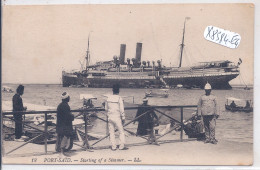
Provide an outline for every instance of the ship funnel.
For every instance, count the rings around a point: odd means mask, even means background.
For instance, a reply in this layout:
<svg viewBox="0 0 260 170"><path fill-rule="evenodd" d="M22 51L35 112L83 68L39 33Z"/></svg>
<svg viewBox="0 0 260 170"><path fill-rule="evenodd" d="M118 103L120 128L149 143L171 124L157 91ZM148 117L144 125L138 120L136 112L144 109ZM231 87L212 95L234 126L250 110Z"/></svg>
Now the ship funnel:
<svg viewBox="0 0 260 170"><path fill-rule="evenodd" d="M119 57L120 64L124 64L125 62L125 54L126 48L126 44L121 44L120 49L120 59Z"/></svg>
<svg viewBox="0 0 260 170"><path fill-rule="evenodd" d="M136 57L135 57L138 64L142 63L141 62L141 57L142 47L142 43L137 43L136 48ZM139 66L140 66L140 65L139 64Z"/></svg>

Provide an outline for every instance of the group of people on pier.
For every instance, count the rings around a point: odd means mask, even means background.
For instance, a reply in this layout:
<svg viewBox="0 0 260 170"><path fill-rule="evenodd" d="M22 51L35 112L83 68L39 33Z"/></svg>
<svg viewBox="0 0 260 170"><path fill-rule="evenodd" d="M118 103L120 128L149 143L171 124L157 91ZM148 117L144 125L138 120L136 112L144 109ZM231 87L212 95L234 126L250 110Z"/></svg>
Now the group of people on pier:
<svg viewBox="0 0 260 170"><path fill-rule="evenodd" d="M109 95L105 103L105 109L107 112L109 134L110 138L111 146L111 150L114 151L118 149L121 150L125 150L129 149L125 145L125 133L124 126L126 118L125 117L124 105L122 97L119 95L120 89L119 84L115 84L112 90L114 95ZM215 132L216 120L219 116L218 112L217 99L214 95L211 94L211 86L208 82L205 86L205 94L200 97L198 104L197 114L192 116L196 116L196 120L192 122L196 126L195 131L199 134L200 138L205 134L203 139L205 143L217 144L218 141L215 138ZM64 156L68 156L66 153L66 147L70 139L73 134L73 130L72 121L74 120L74 116L71 112L69 104L70 98L69 94L65 91L61 96L62 102L58 105L57 110L57 120L56 124L57 142L56 146L60 146L56 150L60 152ZM143 104L139 106L135 119L134 123L138 122L138 126L136 135L141 136L148 135L148 143L151 144L160 145L156 139L154 129L155 124L159 121L158 117L153 110L148 107L148 98L143 98ZM17 92L13 97L13 106L15 125L15 141L22 141L22 114L19 112L25 111L27 108L23 106L22 98L21 97L24 92L24 85L19 85L16 91ZM116 145L115 132L116 128L119 132L119 146ZM192 128L191 124L187 125L186 123L186 134Z"/></svg>

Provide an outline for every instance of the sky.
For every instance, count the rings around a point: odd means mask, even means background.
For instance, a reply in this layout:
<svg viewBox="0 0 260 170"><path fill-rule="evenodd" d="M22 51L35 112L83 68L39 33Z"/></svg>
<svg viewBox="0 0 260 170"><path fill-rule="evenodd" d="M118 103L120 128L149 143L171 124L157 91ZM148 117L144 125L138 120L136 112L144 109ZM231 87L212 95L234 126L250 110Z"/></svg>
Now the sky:
<svg viewBox="0 0 260 170"><path fill-rule="evenodd" d="M67 70L80 69L80 61L82 62L86 54L88 38L90 35L90 45L91 63L93 64L98 61L112 60L114 55L119 55L120 51L120 44L126 44L126 58L135 58L136 42L143 42L142 56L142 60L148 60L153 61L162 60L163 65L170 66L177 66L179 63L179 53L184 21L186 17L190 18L186 23L185 44L183 60L183 66L190 66L198 62L222 60L229 60L237 63L240 57L243 61L240 67L241 76L231 81L231 84L241 84L243 79L246 84L253 84L254 52L254 6L251 4L167 4L161 5L158 4L154 5L63 5L3 6L3 17L2 24L3 28L2 39L2 83L20 83L24 84L31 83L61 83L61 76L62 70ZM241 34L241 41L239 47L235 49L228 48L206 40L203 35L205 28L210 25Z"/></svg>

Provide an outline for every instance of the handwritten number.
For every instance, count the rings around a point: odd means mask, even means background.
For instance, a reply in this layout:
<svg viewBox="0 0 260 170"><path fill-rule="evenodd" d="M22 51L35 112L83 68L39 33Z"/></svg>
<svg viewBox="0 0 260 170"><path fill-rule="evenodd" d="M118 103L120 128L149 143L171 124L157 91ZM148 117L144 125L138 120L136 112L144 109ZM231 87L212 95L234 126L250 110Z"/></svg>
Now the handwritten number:
<svg viewBox="0 0 260 170"><path fill-rule="evenodd" d="M208 27L208 35L207 33L206 38L209 36L210 38L210 34L213 29L213 25L210 29L210 27Z"/></svg>
<svg viewBox="0 0 260 170"><path fill-rule="evenodd" d="M219 39L219 34L221 34L221 31L217 33L217 40L216 40L217 42L220 38Z"/></svg>
<svg viewBox="0 0 260 170"><path fill-rule="evenodd" d="M226 44L228 40L227 37L227 33L224 38L225 45Z"/></svg>
<svg viewBox="0 0 260 170"><path fill-rule="evenodd" d="M216 31L213 31L213 33L211 37L212 40L216 39L215 38L215 36L218 32L218 30L214 30Z"/></svg>
<svg viewBox="0 0 260 170"><path fill-rule="evenodd" d="M231 44L235 44L236 48L238 45L238 43L240 39L238 38L236 38L234 37L238 37L238 35L234 35L230 41Z"/></svg>
<svg viewBox="0 0 260 170"><path fill-rule="evenodd" d="M224 32L222 35L221 33L221 38L219 42L220 43L221 43L223 38L225 34Z"/></svg>
<svg viewBox="0 0 260 170"><path fill-rule="evenodd" d="M206 39L217 43L222 45L227 46L231 48L237 48L239 44L241 39L239 34L228 31L212 26L208 26L205 30L207 34L205 35L204 33Z"/></svg>

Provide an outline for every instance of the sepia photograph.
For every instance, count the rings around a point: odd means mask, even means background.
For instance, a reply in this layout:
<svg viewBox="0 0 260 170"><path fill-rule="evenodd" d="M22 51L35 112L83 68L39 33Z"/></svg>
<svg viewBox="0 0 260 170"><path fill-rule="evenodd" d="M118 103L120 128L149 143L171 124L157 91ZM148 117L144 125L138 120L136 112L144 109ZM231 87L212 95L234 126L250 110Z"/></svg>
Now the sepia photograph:
<svg viewBox="0 0 260 170"><path fill-rule="evenodd" d="M254 20L255 6L251 3L205 3L187 4L177 3L173 4L78 4L48 5L2 5L2 32L1 135L2 164L43 165L224 165L249 166L254 164L253 136L254 108Z"/></svg>

